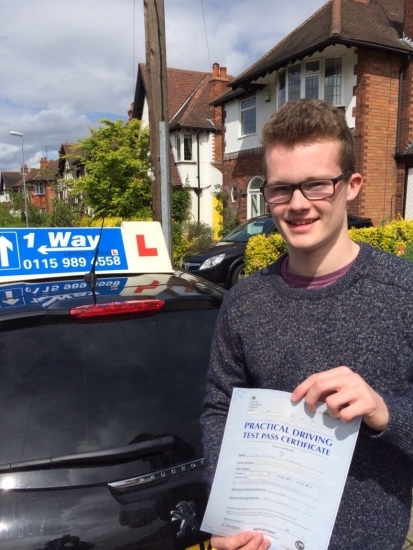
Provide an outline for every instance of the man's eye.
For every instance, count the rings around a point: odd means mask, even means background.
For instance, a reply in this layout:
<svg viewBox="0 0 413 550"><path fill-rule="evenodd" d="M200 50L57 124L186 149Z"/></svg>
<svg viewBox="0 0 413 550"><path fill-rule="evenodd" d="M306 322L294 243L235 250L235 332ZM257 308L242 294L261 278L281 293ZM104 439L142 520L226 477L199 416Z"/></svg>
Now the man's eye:
<svg viewBox="0 0 413 550"><path fill-rule="evenodd" d="M325 189L325 188L330 186L330 182L329 181L321 180L319 181L315 181L306 183L305 186L307 190L312 190L310 191L321 189Z"/></svg>
<svg viewBox="0 0 413 550"><path fill-rule="evenodd" d="M289 186L272 186L274 187L270 187L272 196L273 195L277 195L277 196L289 194L290 193L290 189Z"/></svg>

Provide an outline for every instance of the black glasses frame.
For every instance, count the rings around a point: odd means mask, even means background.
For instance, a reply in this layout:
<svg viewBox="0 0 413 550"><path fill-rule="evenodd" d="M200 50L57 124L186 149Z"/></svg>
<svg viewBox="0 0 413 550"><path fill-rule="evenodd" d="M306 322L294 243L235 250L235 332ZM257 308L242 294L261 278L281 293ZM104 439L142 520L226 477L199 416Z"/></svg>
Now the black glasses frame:
<svg viewBox="0 0 413 550"><path fill-rule="evenodd" d="M290 195L289 199L281 202L272 203L266 199L264 192L264 187L273 187L270 185L267 186L267 181L264 181L260 187L260 191L263 196L265 201L269 204L285 204L290 202L296 189L299 189L300 191L307 200L314 201L323 200L327 198L334 196L337 183L348 177L353 174L351 170L348 170L335 178L328 179L322 180L314 180L312 181L293 184L288 184L290 191ZM307 197L305 192L302 186L313 183L315 181L331 181L333 184L333 189L332 194L322 198L315 199L311 199Z"/></svg>

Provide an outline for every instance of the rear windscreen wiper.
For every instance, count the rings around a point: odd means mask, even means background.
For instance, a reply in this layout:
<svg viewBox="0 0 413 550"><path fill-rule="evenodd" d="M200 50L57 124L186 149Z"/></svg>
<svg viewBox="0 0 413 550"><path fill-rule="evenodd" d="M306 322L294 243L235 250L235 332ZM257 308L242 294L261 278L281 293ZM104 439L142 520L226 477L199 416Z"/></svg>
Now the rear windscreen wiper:
<svg viewBox="0 0 413 550"><path fill-rule="evenodd" d="M143 456L153 453L170 450L175 444L175 438L172 436L164 436L120 447L95 451L24 461L0 465L0 474L26 471L76 467L88 467L96 465L108 465L130 461Z"/></svg>

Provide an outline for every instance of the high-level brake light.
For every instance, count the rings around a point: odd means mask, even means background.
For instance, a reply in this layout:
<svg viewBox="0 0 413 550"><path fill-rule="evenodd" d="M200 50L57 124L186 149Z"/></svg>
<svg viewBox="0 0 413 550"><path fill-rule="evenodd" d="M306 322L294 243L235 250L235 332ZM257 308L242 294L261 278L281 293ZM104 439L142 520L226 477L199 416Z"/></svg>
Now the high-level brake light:
<svg viewBox="0 0 413 550"><path fill-rule="evenodd" d="M70 314L74 317L79 318L86 318L134 313L139 312L146 312L160 310L165 304L164 300L156 299L149 299L145 300L138 300L92 304L75 307L70 310Z"/></svg>

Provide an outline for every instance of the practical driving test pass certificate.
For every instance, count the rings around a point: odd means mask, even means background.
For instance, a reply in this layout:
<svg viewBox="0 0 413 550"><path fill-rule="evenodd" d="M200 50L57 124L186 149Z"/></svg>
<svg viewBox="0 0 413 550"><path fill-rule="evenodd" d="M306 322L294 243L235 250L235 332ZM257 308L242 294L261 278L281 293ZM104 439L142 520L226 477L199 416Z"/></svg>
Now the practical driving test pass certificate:
<svg viewBox="0 0 413 550"><path fill-rule="evenodd" d="M325 550L328 546L356 441L360 424L359 418L348 424L330 417L325 404L319 403L314 414L310 413L303 400L298 403L291 403L291 394L273 390L234 388L215 477L201 529L206 532L228 536L239 534L244 531L261 532L272 543L271 550Z"/></svg>

